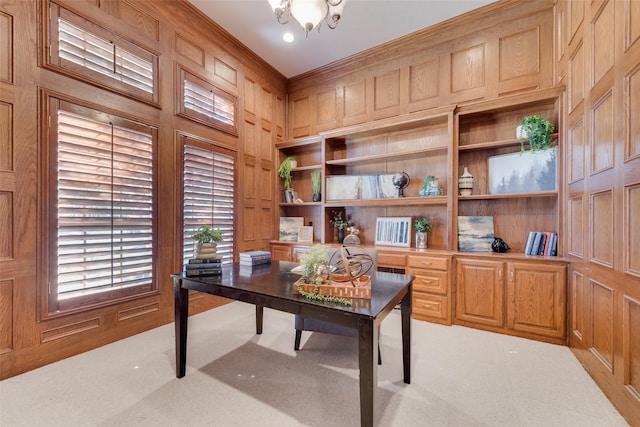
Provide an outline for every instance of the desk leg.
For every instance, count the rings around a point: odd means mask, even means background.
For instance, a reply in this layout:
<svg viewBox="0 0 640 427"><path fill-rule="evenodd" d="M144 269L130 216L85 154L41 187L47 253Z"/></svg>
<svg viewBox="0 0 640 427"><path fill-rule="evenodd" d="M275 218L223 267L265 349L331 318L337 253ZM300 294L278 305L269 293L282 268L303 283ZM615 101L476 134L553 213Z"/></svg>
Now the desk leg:
<svg viewBox="0 0 640 427"><path fill-rule="evenodd" d="M402 335L403 357L404 383L410 384L411 370L411 291L409 291L403 298L401 302L401 323Z"/></svg>
<svg viewBox="0 0 640 427"><path fill-rule="evenodd" d="M256 334L262 334L263 328L263 311L264 307L259 305L256 305Z"/></svg>
<svg viewBox="0 0 640 427"><path fill-rule="evenodd" d="M375 418L374 407L375 409L375 397L377 386L377 353L375 350L378 340L379 328L375 326L373 320L367 319L361 319L359 326L359 356L360 400L361 426L373 426Z"/></svg>
<svg viewBox="0 0 640 427"><path fill-rule="evenodd" d="M175 327L176 370L176 377L181 378L185 376L186 370L187 330L189 296L188 291L181 286L182 280L175 278L174 281L174 305Z"/></svg>

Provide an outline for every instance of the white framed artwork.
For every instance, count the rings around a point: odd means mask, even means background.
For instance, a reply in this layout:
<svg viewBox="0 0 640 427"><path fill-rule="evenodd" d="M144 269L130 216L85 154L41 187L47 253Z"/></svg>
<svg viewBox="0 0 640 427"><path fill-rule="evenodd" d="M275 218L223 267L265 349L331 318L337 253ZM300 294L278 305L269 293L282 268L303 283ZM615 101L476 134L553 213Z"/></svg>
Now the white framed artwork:
<svg viewBox="0 0 640 427"><path fill-rule="evenodd" d="M411 223L411 217L379 217L376 221L376 231L375 244L380 245L406 247L410 247Z"/></svg>

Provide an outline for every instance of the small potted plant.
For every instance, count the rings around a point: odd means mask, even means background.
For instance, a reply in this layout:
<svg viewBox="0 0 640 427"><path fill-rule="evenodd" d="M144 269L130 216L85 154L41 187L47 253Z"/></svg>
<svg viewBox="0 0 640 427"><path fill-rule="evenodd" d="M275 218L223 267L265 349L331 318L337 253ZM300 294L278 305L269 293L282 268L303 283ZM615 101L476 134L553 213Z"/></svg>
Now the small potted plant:
<svg viewBox="0 0 640 427"><path fill-rule="evenodd" d="M521 146L521 151L524 152L524 144L528 141L532 152L535 152L539 150L549 148L551 143L551 134L554 130L554 126L546 118L536 115L532 115L524 118L518 127L516 131L517 136L520 140Z"/></svg>
<svg viewBox="0 0 640 427"><path fill-rule="evenodd" d="M344 236L344 232L348 225L347 221L343 219L342 211L334 211L334 216L330 221L333 226L338 230L338 242L343 244Z"/></svg>
<svg viewBox="0 0 640 427"><path fill-rule="evenodd" d="M191 238L195 241L196 245L195 249L196 255L195 257L199 259L208 258L212 258L216 256L217 248L217 242L222 241L222 231L218 228L215 229L207 225L202 225L195 231L190 234Z"/></svg>
<svg viewBox="0 0 640 427"><path fill-rule="evenodd" d="M287 156L281 163L278 169L278 173L280 177L284 179L284 184L285 190L291 190L291 178L292 180L291 172L293 168L297 167L297 163L293 157Z"/></svg>
<svg viewBox="0 0 640 427"><path fill-rule="evenodd" d="M313 202L317 202L321 201L321 172L319 171L318 171L311 172L312 198Z"/></svg>
<svg viewBox="0 0 640 427"><path fill-rule="evenodd" d="M415 245L416 249L427 249L427 232L432 229L432 225L427 218L421 218L415 220L416 235L415 238Z"/></svg>

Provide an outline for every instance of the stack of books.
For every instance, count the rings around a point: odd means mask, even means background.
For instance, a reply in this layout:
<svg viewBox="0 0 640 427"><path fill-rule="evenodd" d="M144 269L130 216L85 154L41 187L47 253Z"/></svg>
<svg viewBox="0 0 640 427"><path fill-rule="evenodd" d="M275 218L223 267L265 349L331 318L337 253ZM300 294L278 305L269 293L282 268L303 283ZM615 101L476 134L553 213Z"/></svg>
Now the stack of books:
<svg viewBox="0 0 640 427"><path fill-rule="evenodd" d="M188 277L200 277L222 275L222 256L214 256L216 257L204 258L197 258L189 259L188 264L185 264L185 275Z"/></svg>
<svg viewBox="0 0 640 427"><path fill-rule="evenodd" d="M558 234L554 232L542 232L530 231L525 249L525 255L557 256L557 246Z"/></svg>
<svg viewBox="0 0 640 427"><path fill-rule="evenodd" d="M262 264L266 264L271 262L271 253L267 251L251 251L247 252L243 252L239 254L240 266L253 266Z"/></svg>

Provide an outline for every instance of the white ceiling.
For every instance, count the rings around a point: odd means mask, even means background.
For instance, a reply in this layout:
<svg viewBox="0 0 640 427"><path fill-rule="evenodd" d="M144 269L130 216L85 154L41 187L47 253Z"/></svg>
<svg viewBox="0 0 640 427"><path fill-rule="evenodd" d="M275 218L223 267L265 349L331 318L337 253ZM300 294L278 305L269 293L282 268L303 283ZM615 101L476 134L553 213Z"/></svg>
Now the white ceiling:
<svg viewBox="0 0 640 427"><path fill-rule="evenodd" d="M195 6L288 78L298 75L352 55L372 47L379 45L488 4L496 0L347 0L342 17L336 29L331 30L323 22L320 33L313 30L305 40L303 28L292 18L285 26L278 23L267 0L188 0ZM284 42L281 36L288 31L296 37L292 44Z"/></svg>

